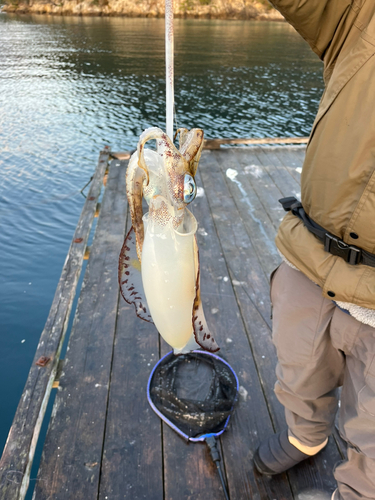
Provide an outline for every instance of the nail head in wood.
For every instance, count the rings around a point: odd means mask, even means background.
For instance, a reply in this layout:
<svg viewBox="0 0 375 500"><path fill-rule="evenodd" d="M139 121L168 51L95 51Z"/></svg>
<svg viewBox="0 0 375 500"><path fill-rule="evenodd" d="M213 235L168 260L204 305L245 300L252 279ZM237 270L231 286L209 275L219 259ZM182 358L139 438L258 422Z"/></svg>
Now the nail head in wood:
<svg viewBox="0 0 375 500"><path fill-rule="evenodd" d="M47 365L51 359L50 357L45 356L41 356L36 363L36 365L43 367L47 366Z"/></svg>

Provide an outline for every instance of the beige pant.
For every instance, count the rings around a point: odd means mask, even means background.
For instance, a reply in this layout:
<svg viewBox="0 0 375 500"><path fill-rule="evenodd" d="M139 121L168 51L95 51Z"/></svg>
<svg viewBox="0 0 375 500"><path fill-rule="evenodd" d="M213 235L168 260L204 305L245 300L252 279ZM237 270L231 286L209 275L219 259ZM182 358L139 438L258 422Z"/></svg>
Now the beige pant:
<svg viewBox="0 0 375 500"><path fill-rule="evenodd" d="M375 329L359 322L338 308L333 301L324 298L319 287L313 283L300 272L283 263L272 277L271 288L271 297L273 305L273 338L279 360L276 370L278 380L275 386L276 395L285 408L286 418L290 432L304 445L317 446L331 434L338 404L337 388L342 385L341 402L339 410L340 433L348 443L348 459L337 466L334 473L342 500L375 500Z"/></svg>

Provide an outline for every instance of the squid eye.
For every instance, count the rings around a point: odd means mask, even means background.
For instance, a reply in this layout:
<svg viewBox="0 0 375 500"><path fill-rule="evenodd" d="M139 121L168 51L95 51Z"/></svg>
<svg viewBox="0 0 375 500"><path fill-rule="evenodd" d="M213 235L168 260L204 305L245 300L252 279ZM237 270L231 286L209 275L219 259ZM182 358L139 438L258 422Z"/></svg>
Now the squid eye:
<svg viewBox="0 0 375 500"><path fill-rule="evenodd" d="M195 199L197 190L196 185L194 178L190 175L186 174L184 178L184 203L188 204L192 202Z"/></svg>

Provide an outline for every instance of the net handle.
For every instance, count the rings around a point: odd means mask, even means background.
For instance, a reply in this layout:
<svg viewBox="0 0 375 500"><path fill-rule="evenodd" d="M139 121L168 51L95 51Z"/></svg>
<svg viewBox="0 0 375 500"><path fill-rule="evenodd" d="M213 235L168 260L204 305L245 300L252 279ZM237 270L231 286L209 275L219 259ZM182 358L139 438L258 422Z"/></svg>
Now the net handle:
<svg viewBox="0 0 375 500"><path fill-rule="evenodd" d="M218 448L218 444L214 434L206 436L205 441L207 446L210 452L211 457L213 461L217 468L218 473L221 481L224 494L226 500L230 500L229 497L225 481L220 465L221 458L220 453Z"/></svg>
<svg viewBox="0 0 375 500"><path fill-rule="evenodd" d="M173 123L174 101L174 25L173 4L173 0L165 0L165 50L166 72L166 133L173 142Z"/></svg>

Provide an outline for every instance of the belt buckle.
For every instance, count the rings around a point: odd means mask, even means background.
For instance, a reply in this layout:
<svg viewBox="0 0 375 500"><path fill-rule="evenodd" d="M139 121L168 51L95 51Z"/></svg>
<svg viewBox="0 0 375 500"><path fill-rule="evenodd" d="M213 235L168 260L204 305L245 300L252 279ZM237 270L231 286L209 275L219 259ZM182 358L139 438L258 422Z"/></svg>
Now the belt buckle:
<svg viewBox="0 0 375 500"><path fill-rule="evenodd" d="M325 237L325 242L324 246L326 251L334 255L338 256L342 258L348 263L352 265L356 265L360 263L362 257L362 253L361 249L355 246L346 244L344 241L326 232Z"/></svg>

